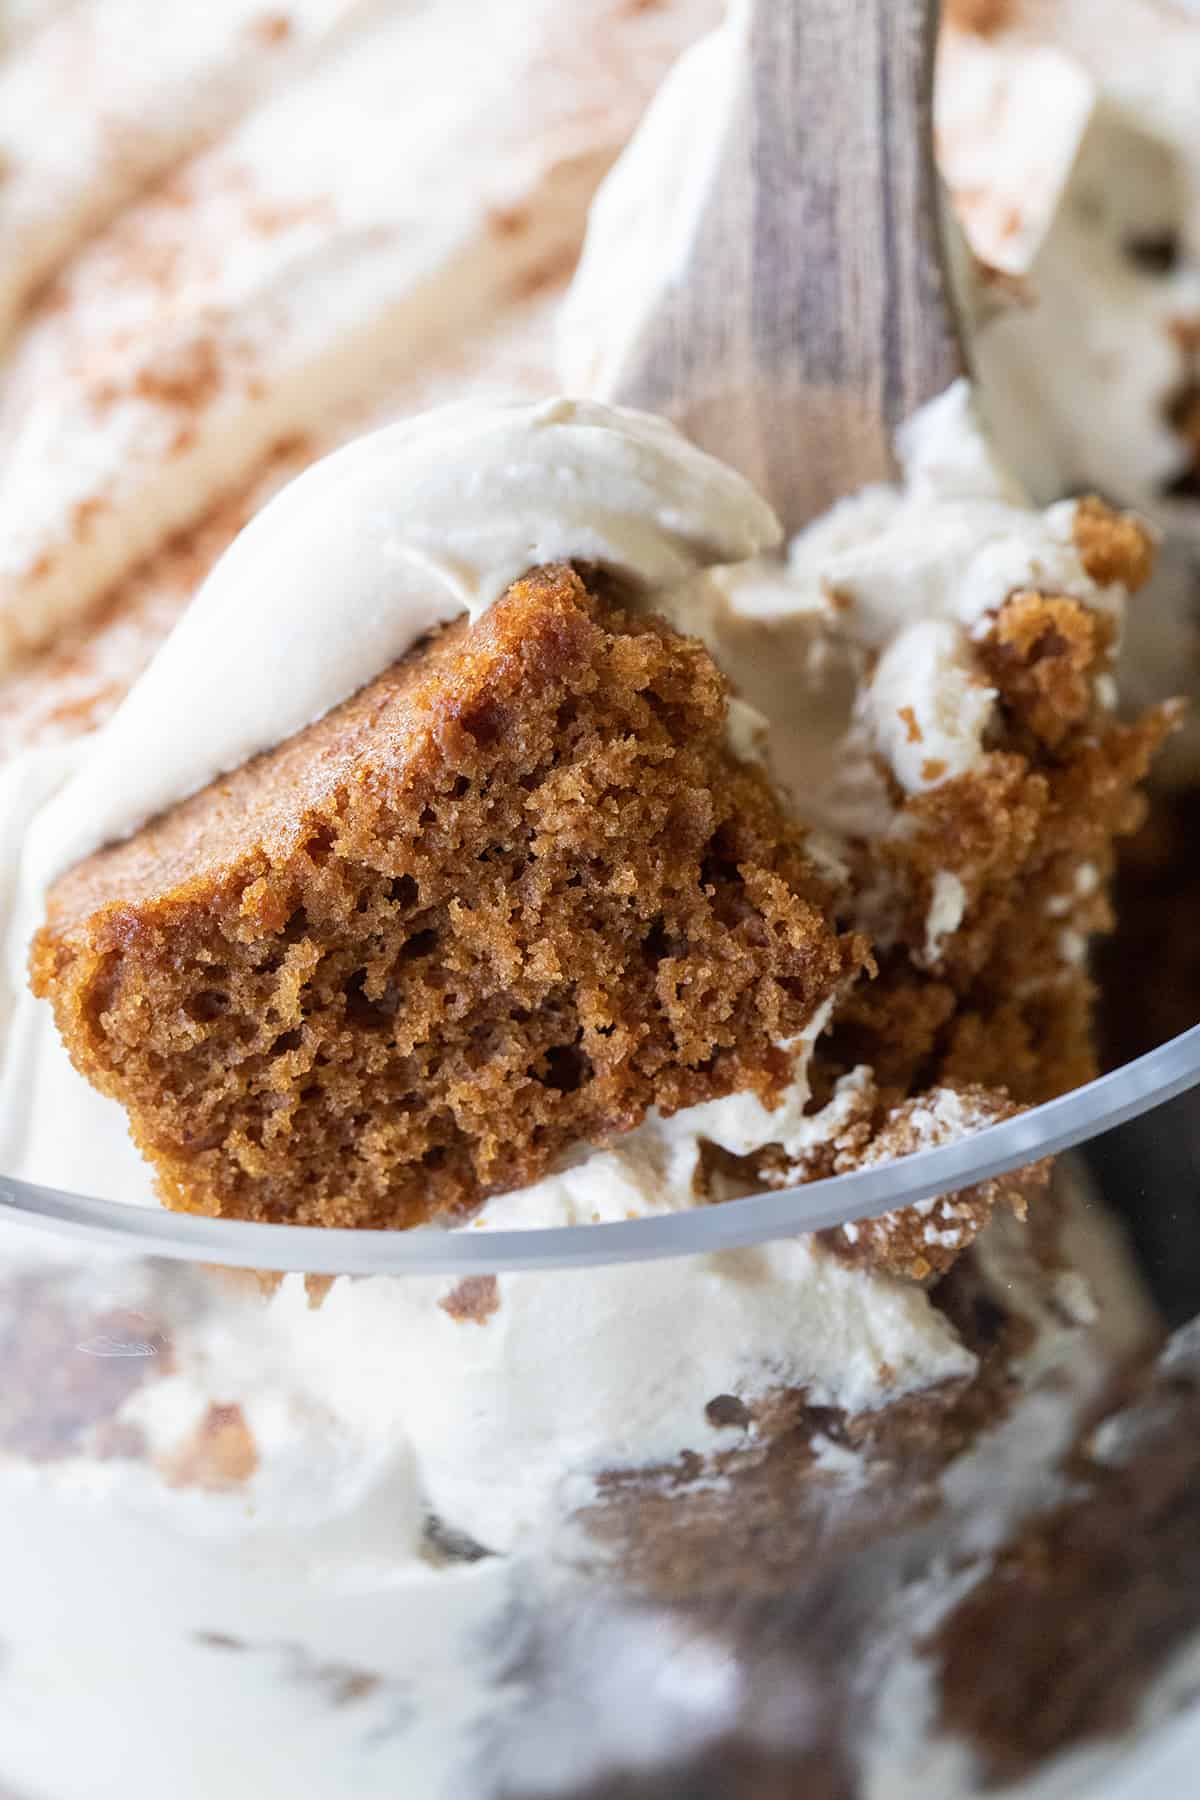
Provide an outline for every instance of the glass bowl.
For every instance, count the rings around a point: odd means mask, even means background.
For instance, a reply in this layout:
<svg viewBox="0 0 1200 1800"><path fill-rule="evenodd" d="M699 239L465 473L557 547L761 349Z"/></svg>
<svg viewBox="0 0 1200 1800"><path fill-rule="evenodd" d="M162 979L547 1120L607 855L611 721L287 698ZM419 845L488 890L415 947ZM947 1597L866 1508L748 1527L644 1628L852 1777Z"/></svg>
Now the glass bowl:
<svg viewBox="0 0 1200 1800"><path fill-rule="evenodd" d="M1184 1354L1143 1392L1129 1372L1159 1341L1144 1288L1074 1158L1060 1163L1058 1212L1090 1246L1089 1289L1005 1218L929 1293L819 1257L803 1234L973 1185L1130 1121L1200 1080L1200 1026L1088 1087L952 1145L845 1177L665 1218L533 1232L325 1232L196 1219L0 1181L0 1592L0 1795L3 1800L264 1800L300 1792L322 1800L508 1800L554 1794L599 1800L874 1794L889 1770L931 1800L967 1800L1003 1769L1034 1773L1049 1758L1059 1795L1162 1797L1161 1769L1188 1765L1187 1718L1149 1730L1185 1700L1200 1631L1200 1580L1175 1609L1140 1710L1112 1715L1146 1732L1113 1736L1073 1674L1087 1643L1119 1648L1123 1617L1146 1639L1138 1595L1163 1591L1162 1560L1186 1584L1170 1522L1187 1504L1184 1476L1161 1447L1200 1438L1200 1370ZM1116 1533L1132 1558L1099 1581L1110 1624L1091 1633L1097 1532L1125 1440L1151 1446ZM1050 1593L1037 1594L1055 1680L1030 1667L1009 1595L1022 1532ZM1013 1726L1017 1745L993 1745L997 1717Z"/></svg>
<svg viewBox="0 0 1200 1800"><path fill-rule="evenodd" d="M1089 1141L1169 1102L1200 1082L1200 1024L1077 1090L943 1147L849 1174L669 1216L589 1226L474 1233L428 1228L401 1232L300 1228L195 1217L70 1194L0 1175L0 1219L66 1234L78 1241L151 1255L269 1271L359 1275L422 1273L490 1274L505 1270L566 1268L685 1255L747 1246L861 1220L967 1187Z"/></svg>

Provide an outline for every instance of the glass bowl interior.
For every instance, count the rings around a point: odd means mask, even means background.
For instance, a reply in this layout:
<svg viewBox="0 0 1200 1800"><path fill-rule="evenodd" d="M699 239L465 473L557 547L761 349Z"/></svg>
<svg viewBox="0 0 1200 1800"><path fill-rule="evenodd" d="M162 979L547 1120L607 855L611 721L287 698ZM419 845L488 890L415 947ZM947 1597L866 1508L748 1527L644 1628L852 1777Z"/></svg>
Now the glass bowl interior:
<svg viewBox="0 0 1200 1800"><path fill-rule="evenodd" d="M198 1217L72 1194L0 1176L0 1218L65 1234L119 1251L270 1271L352 1275L442 1273L458 1275L589 1265L708 1253L846 1224L952 1192L1084 1143L1200 1085L1200 1030L1198 1026L1075 1091L945 1146L830 1179L663 1216L594 1225L501 1231L449 1230L431 1227L405 1231L305 1228Z"/></svg>

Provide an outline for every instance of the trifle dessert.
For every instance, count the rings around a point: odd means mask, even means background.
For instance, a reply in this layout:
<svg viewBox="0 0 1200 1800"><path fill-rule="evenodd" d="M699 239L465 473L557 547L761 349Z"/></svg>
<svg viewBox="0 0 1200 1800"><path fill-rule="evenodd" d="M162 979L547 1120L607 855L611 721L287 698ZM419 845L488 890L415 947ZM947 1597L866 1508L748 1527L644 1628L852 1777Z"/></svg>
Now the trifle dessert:
<svg viewBox="0 0 1200 1800"><path fill-rule="evenodd" d="M404 1225L522 1188L642 1128L694 1140L679 1199L703 1184L700 1151L723 1151L746 1186L800 1180L851 1139L890 1141L919 1110L951 1131L1070 1086L1091 1072L1085 935L1106 918L1103 890L1114 838L1137 821L1136 783L1174 718L1168 705L1127 726L1114 716L1111 667L1125 592L1146 579L1151 543L1139 523L1088 500L1040 516L1016 501L974 426L964 384L913 423L905 488L852 498L793 545L788 565L747 560L779 535L769 508L739 478L649 415L573 400L436 411L362 439L316 466L265 508L216 568L164 650L99 736L15 769L11 830L26 816L11 932L32 973L12 1023L10 1170L46 1179L41 1122L84 1097L66 1063L119 1104L170 1205L292 1223ZM780 756L749 680L732 704L720 668L731 661L795 664ZM147 1176L114 1109L82 1150L99 1185L126 1199ZM145 745L217 693L223 703L155 759ZM269 698L258 672L288 634L301 646ZM804 751L816 746L831 763L804 819ZM805 662L822 716L803 744Z"/></svg>
<svg viewBox="0 0 1200 1800"><path fill-rule="evenodd" d="M995 458L962 383L909 425L898 484L852 496L786 547L766 501L661 421L594 397L556 398L546 329L596 181L703 8L528 9L464 72L454 8L319 8L286 25L220 9L120 184L103 169L77 200L81 248L40 227L48 288L17 297L1 402L0 545L6 630L4 1174L124 1203L257 1222L464 1233L654 1217L882 1163L967 1135L1094 1072L1088 938L1107 927L1114 844L1140 822L1139 781L1178 717L1168 702L1122 718L1113 681L1127 596L1146 587L1154 546L1140 520L1089 497L1037 510ZM595 1269L280 1280L96 1254L8 1228L0 1245L0 1327L13 1376L0 1409L6 1655L0 1667L0 1782L21 1798L125 1793L499 1794L657 1791L878 1793L926 1755L919 1731L877 1758L856 1692L920 1724L958 1597L1074 1494L1070 1457L1114 1381L1157 1349L1163 1329L1118 1231L1076 1171L1035 1167L817 1238ZM956 1795L1021 1766L946 1692ZM1085 1744L1098 1768L1131 1717L1100 1702L1042 1738L1027 1767ZM68 47L65 13L16 36L5 67L17 87ZM472 198L423 234L407 228L423 181ZM1185 1605L1139 1676L1148 1691L1191 1628ZM897 1702L880 1669L907 1630L915 1673ZM429 104L454 62L462 117Z"/></svg>
<svg viewBox="0 0 1200 1800"><path fill-rule="evenodd" d="M987 458L961 386L913 425L904 487L857 496L769 564L773 519L747 485L656 420L589 401L436 411L338 452L270 504L214 571L171 641L100 736L12 765L8 819L21 841L9 947L33 951L32 986L14 996L4 1110L9 1170L134 1201L282 1222L403 1225L436 1216L469 1231L647 1216L901 1156L981 1127L1089 1073L1085 932L1104 915L1104 872L1169 709L1129 727L1113 713L1110 668L1124 592L1145 575L1149 541L1135 521L1088 502L1037 515ZM1032 1504L1110 1376L1156 1339L1155 1315L1104 1215L1039 1167L821 1238L608 1270L239 1285L209 1273L62 1263L12 1245L12 1304L45 1320L37 1362L66 1334L117 1377L70 1376L49 1418L16 1405L5 1475L22 1565L63 1568L58 1534L83 1547L105 1587L132 1556L125 1623L139 1649L92 1689L105 1720L127 1718L142 1656L190 1674L180 1689L250 1731L265 1702L304 1709L305 1728L238 1756L233 1791L281 1781L297 1756L326 1792L387 1791L402 1756L430 1791L515 1791L551 1778L524 1754L552 1635L580 1613L620 1641L646 1606L699 1607L784 1582L907 1528L1005 1466L1006 1506ZM103 1764L146 1789L167 1778L184 1721L118 1743L97 1725L88 1768L44 1742L61 1679L37 1675L71 1621L60 1611L12 1666L8 1779L72 1793ZM773 776L770 718L729 694L721 669L755 644L813 695L811 752L831 759L816 826L806 824L795 714ZM318 635L276 704L317 721L258 751L277 728L236 627L258 591L265 643L301 615ZM169 755L147 760L144 721L186 712L192 684L229 702ZM344 700L320 700L351 658L372 658L370 621L413 645ZM613 1725L603 1756L652 1762L678 1749L671 1731L630 1748ZM374 537L385 550L374 565L320 561ZM72 1606L97 1619L97 1588L67 1576ZM404 506L406 468L434 498L424 517ZM515 578L507 548L546 547ZM304 578L269 579L278 550ZM379 607L380 579L414 604Z"/></svg>

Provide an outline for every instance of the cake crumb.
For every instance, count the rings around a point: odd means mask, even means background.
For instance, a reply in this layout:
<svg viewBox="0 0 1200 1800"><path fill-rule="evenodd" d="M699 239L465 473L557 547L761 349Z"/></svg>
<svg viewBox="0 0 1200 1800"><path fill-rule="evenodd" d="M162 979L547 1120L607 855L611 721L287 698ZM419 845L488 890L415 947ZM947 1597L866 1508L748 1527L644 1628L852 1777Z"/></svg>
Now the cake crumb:
<svg viewBox="0 0 1200 1800"><path fill-rule="evenodd" d="M307 1304L310 1311L319 1311L323 1305L325 1300L335 1284L337 1276L310 1274L305 1274L304 1283Z"/></svg>
<svg viewBox="0 0 1200 1800"><path fill-rule="evenodd" d="M1042 1162L948 1195L940 1196L820 1234L822 1240L841 1260L923 1282L948 1270L1001 1205L1023 1218L1029 1199L1047 1185L1050 1165ZM804 1178L848 1173L927 1151L1004 1120L1020 1110L1003 1094L976 1087L950 1088L916 1096L890 1108L869 1079L858 1088L838 1133L811 1155Z"/></svg>
<svg viewBox="0 0 1200 1800"><path fill-rule="evenodd" d="M37 967L77 1066L125 1105L167 1205L212 1214L332 1226L405 1227L441 1213L461 1220L489 1196L540 1180L571 1147L633 1128L652 1104L667 1113L742 1090L770 1105L792 1075L778 1044L800 1037L821 1005L869 959L865 938L835 929L828 885L763 770L738 761L726 740L727 688L704 646L649 615L625 613L611 584L559 565L518 580L478 623L450 624L317 723L76 869L55 886Z"/></svg>
<svg viewBox="0 0 1200 1800"><path fill-rule="evenodd" d="M1141 589L1149 579L1154 562L1154 541L1149 531L1134 514L1114 511L1095 495L1081 498L1076 505L1072 526L1072 538L1086 573L1102 587L1120 582L1131 594Z"/></svg>
<svg viewBox="0 0 1200 1800"><path fill-rule="evenodd" d="M498 1281L495 1275L467 1276L437 1302L440 1308L457 1321L483 1325L499 1310L501 1303Z"/></svg>
<svg viewBox="0 0 1200 1800"><path fill-rule="evenodd" d="M897 709L897 715L906 728L906 742L911 743L919 743L923 741L923 734L914 709L910 704Z"/></svg>

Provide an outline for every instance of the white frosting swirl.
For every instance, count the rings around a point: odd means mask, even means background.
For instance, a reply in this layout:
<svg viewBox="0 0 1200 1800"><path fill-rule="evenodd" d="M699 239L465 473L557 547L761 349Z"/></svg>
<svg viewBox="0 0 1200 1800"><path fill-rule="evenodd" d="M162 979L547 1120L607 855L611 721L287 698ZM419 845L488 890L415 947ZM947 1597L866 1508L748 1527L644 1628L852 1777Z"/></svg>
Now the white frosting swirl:
<svg viewBox="0 0 1200 1800"><path fill-rule="evenodd" d="M27 890L40 890L62 870L312 722L379 674L431 628L464 613L476 618L530 567L575 558L612 568L648 591L670 591L712 564L738 562L778 542L781 530L770 508L741 477L699 450L661 419L624 408L559 399L515 405L469 403L439 409L364 437L313 466L276 497L246 528L210 574L185 617L70 780L34 823L27 849Z"/></svg>

